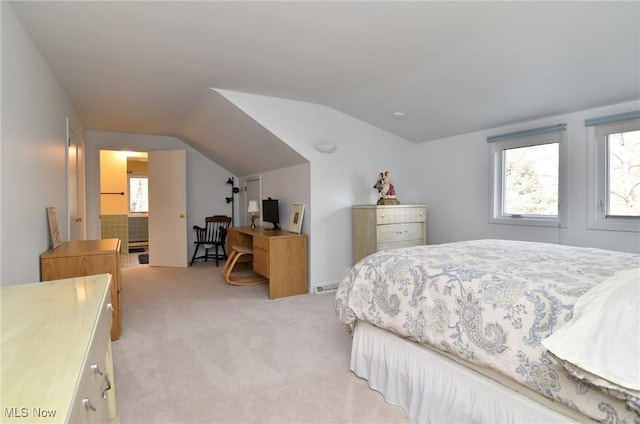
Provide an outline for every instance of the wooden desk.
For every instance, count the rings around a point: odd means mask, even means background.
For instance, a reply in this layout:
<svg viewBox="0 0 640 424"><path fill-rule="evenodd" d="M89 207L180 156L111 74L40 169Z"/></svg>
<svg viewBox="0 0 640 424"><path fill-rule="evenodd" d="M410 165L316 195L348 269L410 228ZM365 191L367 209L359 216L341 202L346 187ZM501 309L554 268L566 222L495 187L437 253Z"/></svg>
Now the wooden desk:
<svg viewBox="0 0 640 424"><path fill-rule="evenodd" d="M253 249L253 267L255 272L269 279L269 298L271 299L308 293L307 242L307 235L278 230L269 230L259 227L252 229L248 227L232 227L228 229L227 240L227 251L230 251L231 246L237 245Z"/></svg>
<svg viewBox="0 0 640 424"><path fill-rule="evenodd" d="M41 254L41 281L47 281L107 273L112 274L111 295L111 302L113 309L113 319L111 329L111 341L118 340L121 331L120 316L120 299L121 281L120 258L120 248L121 244L118 238L112 239L89 240L62 242L60 246Z"/></svg>

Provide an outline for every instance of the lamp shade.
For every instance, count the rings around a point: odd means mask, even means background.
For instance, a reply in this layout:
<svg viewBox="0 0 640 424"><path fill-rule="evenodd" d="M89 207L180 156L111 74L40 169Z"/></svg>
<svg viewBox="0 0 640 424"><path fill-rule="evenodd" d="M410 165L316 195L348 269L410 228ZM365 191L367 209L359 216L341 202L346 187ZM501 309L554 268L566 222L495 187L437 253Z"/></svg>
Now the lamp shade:
<svg viewBox="0 0 640 424"><path fill-rule="evenodd" d="M249 203L247 212L250 213L255 213L259 212L258 203L256 200L250 200Z"/></svg>

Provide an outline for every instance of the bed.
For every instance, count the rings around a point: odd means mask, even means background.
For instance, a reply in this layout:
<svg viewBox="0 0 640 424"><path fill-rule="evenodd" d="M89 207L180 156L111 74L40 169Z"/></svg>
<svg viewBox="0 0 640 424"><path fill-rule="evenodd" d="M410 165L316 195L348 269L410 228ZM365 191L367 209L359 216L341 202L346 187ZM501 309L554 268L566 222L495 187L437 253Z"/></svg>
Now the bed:
<svg viewBox="0 0 640 424"><path fill-rule="evenodd" d="M338 287L335 300L336 314L353 335L351 367L355 374L368 380L370 387L381 392L388 402L403 407L411 422L583 422L640 423L640 355L638 348L640 313L640 255L596 249L530 242L499 240L476 240L437 245L421 246L378 252L365 258L355 265Z"/></svg>

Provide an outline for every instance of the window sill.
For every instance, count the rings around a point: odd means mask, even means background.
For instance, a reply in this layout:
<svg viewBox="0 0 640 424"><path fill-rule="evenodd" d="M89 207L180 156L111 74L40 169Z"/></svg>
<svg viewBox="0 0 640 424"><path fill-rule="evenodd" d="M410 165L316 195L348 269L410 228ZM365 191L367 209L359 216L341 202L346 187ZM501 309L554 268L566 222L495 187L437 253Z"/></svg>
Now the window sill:
<svg viewBox="0 0 640 424"><path fill-rule="evenodd" d="M592 230L605 230L612 231L635 232L640 232L640 220L632 218L627 219L621 218L597 218L589 220L587 225L587 229Z"/></svg>
<svg viewBox="0 0 640 424"><path fill-rule="evenodd" d="M146 212L129 212L128 215L128 217L148 217L148 213Z"/></svg>
<svg viewBox="0 0 640 424"><path fill-rule="evenodd" d="M501 216L499 217L490 218L489 223L494 224L518 225L525 226L557 227L565 227L565 225L562 225L558 218L535 218L528 216L517 217L507 216Z"/></svg>

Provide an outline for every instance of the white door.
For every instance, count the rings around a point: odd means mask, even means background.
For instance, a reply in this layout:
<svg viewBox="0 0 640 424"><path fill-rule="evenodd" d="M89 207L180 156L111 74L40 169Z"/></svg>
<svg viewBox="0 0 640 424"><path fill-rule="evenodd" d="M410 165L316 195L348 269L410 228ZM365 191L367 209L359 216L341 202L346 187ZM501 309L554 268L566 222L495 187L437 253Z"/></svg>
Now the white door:
<svg viewBox="0 0 640 424"><path fill-rule="evenodd" d="M242 208L242 212L244 212L244 220L240 220L242 221L244 226L250 225L250 216L246 212L248 208L249 201L254 200L258 201L258 206L261 211L261 207L260 189L260 180L259 176L256 177L250 177L245 180L244 200L244 204ZM255 225L259 225L261 214L260 212Z"/></svg>
<svg viewBox="0 0 640 424"><path fill-rule="evenodd" d="M84 239L84 225L83 218L80 212L78 181L78 174L79 140L78 135L75 129L72 125L68 116L66 120L67 132L67 195L68 205L67 209L68 213L68 240L72 241Z"/></svg>
<svg viewBox="0 0 640 424"><path fill-rule="evenodd" d="M183 149L178 151L150 151L148 156L149 212L148 222L149 236L149 262L150 266L187 267L187 251L186 186L186 153Z"/></svg>

